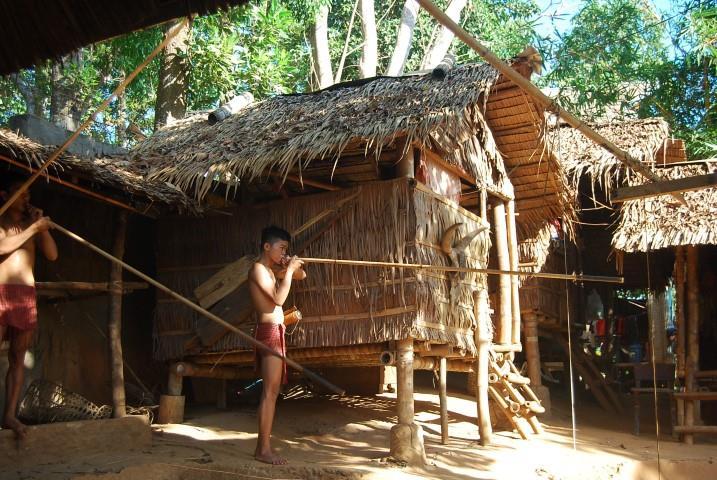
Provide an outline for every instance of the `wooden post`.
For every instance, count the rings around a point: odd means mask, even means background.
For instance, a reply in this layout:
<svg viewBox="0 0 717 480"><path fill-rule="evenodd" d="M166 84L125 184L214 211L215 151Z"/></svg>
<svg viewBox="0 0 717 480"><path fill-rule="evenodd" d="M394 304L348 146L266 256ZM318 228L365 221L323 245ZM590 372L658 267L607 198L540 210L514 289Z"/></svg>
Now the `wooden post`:
<svg viewBox="0 0 717 480"><path fill-rule="evenodd" d="M227 379L219 379L219 386L217 394L217 408L222 410L227 408Z"/></svg>
<svg viewBox="0 0 717 480"><path fill-rule="evenodd" d="M511 329L512 321L511 304L511 283L510 276L502 273L499 277L499 321L500 328L498 342L500 344L512 344L512 334ZM496 245L499 268L501 270L510 270L510 262L505 211L505 207L504 202L500 201L493 206L494 226L495 241Z"/></svg>
<svg viewBox="0 0 717 480"><path fill-rule="evenodd" d="M519 270L519 261L516 222L515 219L515 204L514 200L509 200L506 204L507 233L509 252L510 269L515 271ZM519 288L520 280L518 276L510 276L511 288L511 304L512 326L512 344L520 344L521 318L519 296Z"/></svg>
<svg viewBox="0 0 717 480"><path fill-rule="evenodd" d="M487 201L487 190L485 186L480 187L480 214L481 218L486 225L489 225L490 223L487 212L488 208Z"/></svg>
<svg viewBox="0 0 717 480"><path fill-rule="evenodd" d="M682 246L677 246L675 250L675 263L673 275L675 280L675 302L676 306L675 319L677 329L676 362L677 378L684 378L685 374L686 331L685 316L685 248Z"/></svg>
<svg viewBox="0 0 717 480"><path fill-rule="evenodd" d="M441 443L445 445L448 441L449 436L448 431L448 421L447 398L447 389L446 385L447 369L447 361L445 357L440 357L439 376L439 396L440 404L441 426Z"/></svg>
<svg viewBox="0 0 717 480"><path fill-rule="evenodd" d="M538 332L537 317L534 313L526 314L524 327L525 339L525 348L528 371L528 375L531 387L537 387L542 385L540 370L540 355L538 341Z"/></svg>
<svg viewBox="0 0 717 480"><path fill-rule="evenodd" d="M397 376L397 408L398 424L392 427L390 435L390 452L392 457L400 461L404 461L412 465L426 464L422 427L414 423L413 358L413 339L408 338L397 341L397 356L396 360Z"/></svg>
<svg viewBox="0 0 717 480"><path fill-rule="evenodd" d="M687 278L687 355L685 367L685 388L688 393L696 390L695 372L699 369L699 294L698 247L693 245L686 246ZM687 399L685 403L685 426L690 427L695 426L697 400ZM683 436L686 444L694 444L694 435L690 433Z"/></svg>
<svg viewBox="0 0 717 480"><path fill-rule="evenodd" d="M113 417L120 418L126 416L126 404L124 384L122 342L121 336L123 287L122 282L122 267L118 264L113 262L110 266L109 284L110 288L109 301L109 313L108 332L111 366ZM124 256L127 219L127 214L126 210L119 210L117 218L117 222L113 246L113 256L121 260Z"/></svg>
<svg viewBox="0 0 717 480"><path fill-rule="evenodd" d="M167 395L160 395L160 401L157 422L161 424L178 423L182 423L184 418L184 412L185 398L182 394L183 376L179 372L183 371L182 364L172 364L169 369L167 389Z"/></svg>
<svg viewBox="0 0 717 480"><path fill-rule="evenodd" d="M414 178L414 148L412 144L410 144L405 147L405 151L399 160L396 166L396 177L400 178L401 177Z"/></svg>
<svg viewBox="0 0 717 480"><path fill-rule="evenodd" d="M489 396L489 350L492 339L489 328L490 322L488 311L488 296L486 288L473 292L474 314L477 323L475 331L475 341L478 350L476 364L476 390L477 417L481 446L490 445L492 433L492 426L490 417Z"/></svg>

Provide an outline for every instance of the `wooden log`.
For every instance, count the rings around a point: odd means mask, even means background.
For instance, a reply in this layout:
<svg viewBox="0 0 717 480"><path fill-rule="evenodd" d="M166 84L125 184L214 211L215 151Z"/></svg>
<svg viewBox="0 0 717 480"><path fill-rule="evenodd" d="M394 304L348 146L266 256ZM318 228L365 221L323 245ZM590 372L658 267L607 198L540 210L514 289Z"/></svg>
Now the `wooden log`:
<svg viewBox="0 0 717 480"><path fill-rule="evenodd" d="M182 423L184 419L184 415L185 397L181 395L177 396L167 395L161 395L158 414L158 423L163 424L176 423Z"/></svg>
<svg viewBox="0 0 717 480"><path fill-rule="evenodd" d="M542 385L540 369L540 356L538 340L538 332L537 317L533 312L525 315L524 331L525 335L525 348L528 371L528 376L530 380L530 384L534 386L538 386Z"/></svg>
<svg viewBox="0 0 717 480"><path fill-rule="evenodd" d="M699 256L698 246L690 245L686 247L686 268L687 276L686 280L687 296L687 336L686 340L687 354L685 366L685 390L689 393L696 389L695 372L699 370L699 272L698 268ZM696 422L695 400L686 400L685 405L685 426L689 428L694 426ZM694 444L694 435L687 433L683 438L685 443Z"/></svg>
<svg viewBox="0 0 717 480"><path fill-rule="evenodd" d="M405 148L405 151L402 152L402 155L396 166L396 177L399 178L403 177L410 178L414 178L414 150L413 145L408 144Z"/></svg>
<svg viewBox="0 0 717 480"><path fill-rule="evenodd" d="M107 292L113 291L113 286L111 282L88 282L65 281L61 282L35 282L35 287L39 295L44 291L72 291ZM122 293L128 293L135 290L146 289L150 286L145 282L121 282Z"/></svg>
<svg viewBox="0 0 717 480"><path fill-rule="evenodd" d="M511 308L512 304L511 295L511 283L509 275L501 274L499 278L499 330L497 343L505 345L512 343L512 317ZM505 211L505 206L503 202L498 202L493 207L495 243L496 247L499 270L510 270L510 261Z"/></svg>
<svg viewBox="0 0 717 480"><path fill-rule="evenodd" d="M477 359L475 363L476 377L476 394L477 420L481 445L486 446L491 443L492 427L490 416L489 394L488 390L489 382L489 352L491 341L491 336L488 327L490 320L488 312L488 291L484 288L473 292L474 316L477 322L474 337L477 348Z"/></svg>
<svg viewBox="0 0 717 480"><path fill-rule="evenodd" d="M250 379L258 376L253 368L243 368L229 367L221 365L209 365L195 364L188 362L178 362L171 367L176 376L181 377L185 376L192 377L212 378L224 380L231 379ZM176 391L178 387L174 386L170 389ZM174 393L174 395L182 394L180 386L180 393Z"/></svg>
<svg viewBox="0 0 717 480"><path fill-rule="evenodd" d="M516 271L519 270L519 259L516 222L515 201L509 200L506 204L506 214L509 254L510 270ZM519 293L520 278L516 276L510 276L511 300L512 331L511 342L514 344L520 344L521 320Z"/></svg>
<svg viewBox="0 0 717 480"><path fill-rule="evenodd" d="M408 425L414 422L414 410L413 383L414 379L413 366L414 355L413 348L413 340L409 338L397 341L397 357L396 361L397 371L397 395L398 423Z"/></svg>
<svg viewBox="0 0 717 480"><path fill-rule="evenodd" d="M522 439L527 440L528 438L528 434L520 423L516 419L510 410L510 408L506 400L498 391L495 387L489 385L488 389L491 397L498 406L503 414L514 429L518 432Z"/></svg>
<svg viewBox="0 0 717 480"><path fill-rule="evenodd" d="M234 97L229 101L213 111L209 114L207 120L209 125L213 125L240 111L253 103L254 99L253 95L249 92L245 92Z"/></svg>
<svg viewBox="0 0 717 480"><path fill-rule="evenodd" d="M448 443L448 421L447 398L447 389L446 385L447 369L447 361L445 357L440 357L439 380L439 394L441 426L441 443L445 445Z"/></svg>
<svg viewBox="0 0 717 480"><path fill-rule="evenodd" d="M678 426L672 427L676 433L687 434L717 434L717 425L695 425L691 426Z"/></svg>
<svg viewBox="0 0 717 480"><path fill-rule="evenodd" d="M122 280L122 267L118 264L113 262L110 266L110 273L109 282L110 286L109 301L109 311L108 334L111 364L112 397L113 413L113 418L120 418L126 416L126 405L124 379L124 366L122 348L122 301L123 297ZM115 258L122 259L124 255L128 213L124 210L118 210L117 215L117 222L112 252Z"/></svg>
<svg viewBox="0 0 717 480"><path fill-rule="evenodd" d="M684 192L698 190L713 187L717 185L717 171L712 173L650 183L643 185L623 187L616 190L610 199L612 203L619 203L679 192Z"/></svg>
<svg viewBox="0 0 717 480"><path fill-rule="evenodd" d="M675 249L675 263L674 267L675 289L675 320L677 328L676 349L676 369L678 378L684 378L685 372L686 348L686 330L685 307L685 246L677 246Z"/></svg>

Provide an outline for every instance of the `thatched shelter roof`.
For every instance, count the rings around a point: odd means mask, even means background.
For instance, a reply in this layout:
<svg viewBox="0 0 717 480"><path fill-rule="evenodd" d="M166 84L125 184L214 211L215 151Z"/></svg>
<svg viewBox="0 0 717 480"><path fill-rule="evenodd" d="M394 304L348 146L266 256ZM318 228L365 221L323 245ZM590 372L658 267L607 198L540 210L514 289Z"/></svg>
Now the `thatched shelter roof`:
<svg viewBox="0 0 717 480"><path fill-rule="evenodd" d="M146 179L146 166L139 163L129 161L122 157L110 157L90 159L64 153L56 162L48 167L48 173L52 176L69 181L76 177L89 183L93 190L109 189L114 195L118 194L122 201L128 202L133 206L142 210L153 204L174 210L193 212L199 208L195 202L175 187L160 181ZM4 163L17 162L32 168L39 168L57 147L42 145L6 129L0 129L0 160Z"/></svg>
<svg viewBox="0 0 717 480"><path fill-rule="evenodd" d="M645 251L684 245L717 244L717 187L683 193L688 205L677 204L671 196L666 195L625 202L620 211L619 225L613 235L612 243L614 248L627 252ZM717 172L717 162L706 162L701 164L670 166L657 168L657 173L669 179L674 179ZM640 184L644 182L631 181L630 184Z"/></svg>
<svg viewBox="0 0 717 480"><path fill-rule="evenodd" d="M479 182L508 184L499 179L486 178L486 171L507 172L528 182L514 193L522 216L518 220L524 225L563 215L573 218L572 201L565 192L559 164L543 148L541 135L542 115L531 101L487 63L456 67L442 80L436 80L430 74L399 77L381 77L338 85L310 94L278 96L253 104L215 125L209 125L204 114L198 114L165 127L130 151L131 157L151 165L150 178L170 182L201 199L215 186L214 180L221 179L227 182L252 181L270 171L285 173L292 171L299 175L313 163L339 162L343 152L358 149L377 158L384 147L405 141L433 151L470 174ZM529 77L529 67L515 60L513 65ZM510 152L502 156L503 147ZM549 196L536 195L536 190ZM480 148L474 147L476 137Z"/></svg>
<svg viewBox="0 0 717 480"><path fill-rule="evenodd" d="M247 0L164 0L160 2L139 0L109 1L81 1L77 0L35 1L0 0L0 11L4 14L0 31L0 75L5 75L33 65L42 60L59 57L86 45L148 27L175 18L195 14L204 14L213 12L220 8L247 3Z"/></svg>
<svg viewBox="0 0 717 480"><path fill-rule="evenodd" d="M607 195L617 186L642 177L627 167L609 152L586 137L580 131L566 125L549 129L548 144L559 160L567 175L567 180L576 190L582 175L587 175L591 180L604 188ZM672 138L668 123L663 118L650 118L611 122L591 125L596 131L650 167L686 161L686 155L682 141Z"/></svg>

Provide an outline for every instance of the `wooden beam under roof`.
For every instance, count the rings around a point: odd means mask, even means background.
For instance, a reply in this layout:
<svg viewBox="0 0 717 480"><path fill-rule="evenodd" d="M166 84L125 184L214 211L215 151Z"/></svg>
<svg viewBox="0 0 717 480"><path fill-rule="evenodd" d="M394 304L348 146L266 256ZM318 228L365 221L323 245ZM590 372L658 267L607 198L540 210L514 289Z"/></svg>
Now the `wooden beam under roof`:
<svg viewBox="0 0 717 480"><path fill-rule="evenodd" d="M667 180L643 185L626 187L618 189L611 199L613 203L617 203L679 192L684 192L698 190L717 186L717 172L713 172L709 174L687 177L671 180Z"/></svg>

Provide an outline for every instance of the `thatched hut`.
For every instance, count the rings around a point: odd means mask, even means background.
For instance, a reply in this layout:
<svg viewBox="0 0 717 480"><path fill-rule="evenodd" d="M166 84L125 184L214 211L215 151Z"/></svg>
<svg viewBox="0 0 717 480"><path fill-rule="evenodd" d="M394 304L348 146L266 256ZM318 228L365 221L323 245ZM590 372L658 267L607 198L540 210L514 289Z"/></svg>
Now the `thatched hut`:
<svg viewBox="0 0 717 480"><path fill-rule="evenodd" d="M60 254L56 262L37 261L35 275L38 295L39 325L36 342L32 349L34 364L28 376L30 381L37 381L27 392L25 406L20 411L28 421L39 422L98 418L112 413L112 408L95 409L85 408L69 392L80 395L96 405L113 405L117 413L119 387L124 395L124 383L113 384L113 380L122 374L123 356L127 388L126 403L135 406L157 394L152 388L158 378L158 369L152 367L151 314L155 298L147 284L112 273L111 265L83 246L60 234L54 233ZM123 158L90 159L65 154L31 187L32 201L57 223L81 235L107 251L121 244L126 260L144 270L153 271L155 262L152 250L147 248L147 239L152 238L154 218L160 214L198 212L196 203L178 190L160 182L146 180L140 165L131 165ZM40 166L55 148L43 145L6 129L0 129L0 176L11 172L25 176ZM108 330L109 325L122 325L120 337L113 337ZM126 222L126 236L118 226ZM119 369L111 367L118 358ZM111 305L121 305L120 310L112 309Z"/></svg>
<svg viewBox="0 0 717 480"><path fill-rule="evenodd" d="M166 127L136 147L130 155L150 167L149 178L171 183L200 199L208 200L222 212L200 218L164 218L159 221L157 270L160 280L189 296L218 270L242 255L257 253L259 229L272 222L297 233L295 242L303 256L448 265L452 262L471 267L497 266L504 270L517 270L517 235L533 231L549 218L562 215L569 222L575 211L563 188L563 176L554 157L541 146L542 113L519 89L488 65L466 65L450 70L444 79L428 74L391 78L381 77L342 84L315 93L274 97L245 107L222 122L210 126L206 114L197 114ZM308 280L295 287L291 299L306 316L289 335L290 356L318 367L380 366L397 356L404 358L398 369L399 398L412 393L403 381L413 368L438 368L440 357L450 357L448 369L471 371L481 345L495 328L494 358L508 361L521 346L517 282L505 274L496 279L473 273L451 275L403 270L330 266L310 267ZM250 368L253 355L239 336L210 327L187 308L159 296L155 321L157 359L190 362L196 376L240 376L242 369L220 369L219 364ZM206 303L217 313L248 331L253 327L242 288ZM475 237L465 250L451 252L470 231ZM491 323L487 298L493 295L499 319ZM529 77L529 65L517 58L513 66ZM454 239L445 236L455 224L461 224Z"/></svg>

